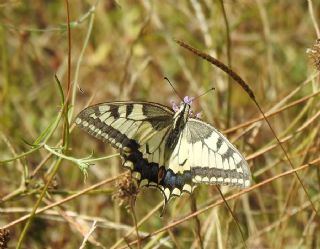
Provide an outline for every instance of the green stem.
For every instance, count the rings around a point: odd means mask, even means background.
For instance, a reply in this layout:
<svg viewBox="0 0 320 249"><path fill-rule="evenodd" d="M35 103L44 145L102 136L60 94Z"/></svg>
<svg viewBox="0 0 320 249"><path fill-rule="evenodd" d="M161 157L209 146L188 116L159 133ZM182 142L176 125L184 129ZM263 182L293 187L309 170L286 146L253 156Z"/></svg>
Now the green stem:
<svg viewBox="0 0 320 249"><path fill-rule="evenodd" d="M49 186L53 178L56 174L61 164L62 159L60 157L55 164L54 168L49 177L44 188L41 193L40 196L37 201L32 210L30 217L27 222L23 229L23 230L20 235L16 249L20 249L23 241L25 237L35 215L35 213L39 206L42 201L43 197L44 197Z"/></svg>
<svg viewBox="0 0 320 249"><path fill-rule="evenodd" d="M90 15L89 25L85 39L84 43L79 56L76 66L74 80L74 84L72 89L71 104L69 114L68 113L69 120L73 120L72 119L76 98L76 94L77 90L78 82L80 67L85 50L89 42L89 38L90 38L93 26L94 19L95 15L95 6L96 5L92 6L89 12L88 12Z"/></svg>
<svg viewBox="0 0 320 249"><path fill-rule="evenodd" d="M51 153L59 157L75 163L78 164L87 163L91 163L97 161L108 159L112 158L116 156L117 156L121 155L118 153L111 155L103 157L91 159L79 159L72 157L67 156L56 151L49 146L45 144L44 143L44 148L47 150Z"/></svg>
<svg viewBox="0 0 320 249"><path fill-rule="evenodd" d="M226 12L224 5L223 0L220 0L220 3L223 16L225 24L226 32L227 50L227 64L229 68L232 68L231 61L232 63L231 56L231 46L230 29L228 20ZM231 78L228 74L228 85L227 104L227 127L230 127L231 115L231 103L232 93Z"/></svg>
<svg viewBox="0 0 320 249"><path fill-rule="evenodd" d="M26 152L21 154L9 159L7 159L0 161L0 164L4 164L10 162L21 158L33 153L34 152L38 150L43 146L41 145L38 146Z"/></svg>

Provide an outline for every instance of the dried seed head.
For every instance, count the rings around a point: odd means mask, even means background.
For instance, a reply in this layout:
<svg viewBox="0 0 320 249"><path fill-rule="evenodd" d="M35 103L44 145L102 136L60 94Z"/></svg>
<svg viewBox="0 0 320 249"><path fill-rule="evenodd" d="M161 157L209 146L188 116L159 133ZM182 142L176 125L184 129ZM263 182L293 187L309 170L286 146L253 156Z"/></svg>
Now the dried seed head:
<svg viewBox="0 0 320 249"><path fill-rule="evenodd" d="M7 249L8 247L8 243L10 239L10 234L9 230L4 229L0 229L0 249Z"/></svg>
<svg viewBox="0 0 320 249"><path fill-rule="evenodd" d="M139 191L139 188L137 182L132 178L130 173L128 171L128 174L127 174L118 180L117 185L117 189L115 193L113 195L113 199L118 201L120 206L124 206L127 208L134 203L137 195Z"/></svg>
<svg viewBox="0 0 320 249"><path fill-rule="evenodd" d="M314 65L317 70L320 71L320 39L317 39L315 44L312 47L312 48L307 49L306 53L308 54Z"/></svg>

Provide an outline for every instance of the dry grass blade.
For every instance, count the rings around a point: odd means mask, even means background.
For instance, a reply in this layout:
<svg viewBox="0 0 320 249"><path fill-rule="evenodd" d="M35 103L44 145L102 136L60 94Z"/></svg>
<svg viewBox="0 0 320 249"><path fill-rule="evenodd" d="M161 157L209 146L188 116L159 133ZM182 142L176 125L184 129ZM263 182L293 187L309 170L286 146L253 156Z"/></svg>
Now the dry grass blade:
<svg viewBox="0 0 320 249"><path fill-rule="evenodd" d="M114 181L120 177L125 175L127 173L123 173L119 175L111 178L106 179L83 190L78 192L78 193L71 195L61 200L46 206L42 208L37 209L35 213L36 214L42 213L43 212L56 206L58 206L68 202L84 194L101 186ZM23 216L1 227L0 229L7 229L20 223L28 219L31 215L32 214L28 214L28 215Z"/></svg>
<svg viewBox="0 0 320 249"><path fill-rule="evenodd" d="M255 100L255 96L253 92L249 86L240 76L227 66L220 61L207 54L200 51L183 42L179 40L175 40L179 45L183 47L200 57L206 60L212 64L216 66L226 73L240 85L243 89L249 95L251 99Z"/></svg>
<svg viewBox="0 0 320 249"><path fill-rule="evenodd" d="M162 228L151 233L146 237L140 239L142 240L147 239L153 236L163 232L184 222L217 206L223 204L227 201L232 200L238 198L243 195L259 188L282 177L284 177L295 173L295 172L303 170L311 166L313 166L319 164L320 166L320 157L318 157L318 158L306 164L300 166L296 168L282 173L278 175L272 177L266 180L256 184L235 194L234 194L207 206L187 216L169 224ZM137 243L137 241L132 241L129 245L133 245Z"/></svg>
<svg viewBox="0 0 320 249"><path fill-rule="evenodd" d="M199 248L203 249L203 240L201 234L201 225L200 221L198 217L195 217L196 229L195 233L196 233L198 243L199 247ZM197 207L196 200L193 194L192 196L191 194L190 198L191 210L192 212L196 212L197 211Z"/></svg>
<svg viewBox="0 0 320 249"><path fill-rule="evenodd" d="M291 165L304 165L317 159L320 146L319 132L320 58L319 31L317 16L318 3L313 0L306 0L304 9L299 1L235 1L231 4L227 1L167 1L165 5L160 1L46 1L38 1L34 4L13 0L1 5L0 51L0 228L0 247L16 247L20 236L26 236L20 248L79 248L95 220L98 224L93 236L89 236L87 247L93 246L117 249L125 246L137 249L137 244L131 246L130 242L139 239L142 248L244 248L243 239L248 248L320 248L318 218L314 213L313 203L319 210L320 167L309 167L309 170L297 171L310 196L306 196L294 170L288 176L274 179L289 170ZM193 193L194 205L190 211L190 196L186 195L171 201L163 217L159 218L163 197L159 191L149 188L141 188L138 195L113 181L122 179L120 157L104 142L93 139L73 124L75 115L90 104L117 101L150 101L169 106L171 101L181 101L164 80L165 75L172 82L179 96L198 96L214 86L216 91L197 99L192 107L194 112L202 112L202 119L220 130L246 156L253 176L253 189L247 194L232 187L221 187L222 198L213 186L201 185ZM222 70L192 56L174 42L173 37L180 37L214 57L216 63ZM131 197L136 197L135 205L120 206L116 193L123 203ZM264 113L260 113L248 95L255 98ZM277 133L278 141L265 121L265 117ZM290 163L279 146L284 146ZM150 240L142 239L157 232ZM242 240L238 225L242 228Z"/></svg>
<svg viewBox="0 0 320 249"><path fill-rule="evenodd" d="M320 95L320 91L316 91L316 92L307 96L301 98L274 111L265 113L265 117L271 117L282 112L282 111L287 110L287 109L301 104L306 101L319 95ZM224 133L230 133L238 130L238 129L246 127L254 123L255 123L265 119L264 118L261 114L261 116L245 122L241 124L235 126L231 128L224 130Z"/></svg>
<svg viewBox="0 0 320 249"><path fill-rule="evenodd" d="M63 104L62 113L64 113L64 120L62 136L63 142L64 149L68 149L69 139L69 127L68 116L69 100L71 89L71 36L70 19L70 15L69 4L68 0L65 0L66 6L67 15L68 47L68 68L67 72L68 72L66 96L65 101ZM46 184L32 210L31 214L22 231L19 237L18 242L16 248L20 249L22 245L24 239L38 208L42 200L45 195L49 185L55 176L59 169L62 161L61 159L58 159L50 175Z"/></svg>
<svg viewBox="0 0 320 249"><path fill-rule="evenodd" d="M82 243L80 247L78 248L80 249L84 249L86 246L87 242L92 234L96 228L96 223L98 222L94 221L92 224L91 228L90 229L84 238Z"/></svg>
<svg viewBox="0 0 320 249"><path fill-rule="evenodd" d="M232 53L231 49L232 47L230 35L230 27L225 7L223 1L224 0L219 0L222 11L225 24L226 32L226 36L227 56L227 64L229 68L232 68ZM227 105L227 127L230 127L231 115L231 108L232 90L231 79L232 78L228 77L228 86Z"/></svg>
<svg viewBox="0 0 320 249"><path fill-rule="evenodd" d="M293 164L286 151L286 150L280 141L275 131L272 127L271 124L258 103L253 92L250 88L248 84L236 73L234 71L218 60L207 54L200 51L181 41L177 40L176 41L179 45L183 47L200 57L206 60L212 64L216 66L232 77L243 89L249 96L255 104L264 118L277 141L283 152L286 158L292 169L294 169L294 168ZM318 220L320 221L320 217L316 208L308 192L297 172L294 172L310 203L313 210L317 215Z"/></svg>
<svg viewBox="0 0 320 249"><path fill-rule="evenodd" d="M216 188L218 191L226 206L229 212L232 216L233 219L236 224L239 231L240 232L242 241L244 248L248 248L247 247L244 234L242 230L238 220L228 203L220 189L219 186L216 186Z"/></svg>

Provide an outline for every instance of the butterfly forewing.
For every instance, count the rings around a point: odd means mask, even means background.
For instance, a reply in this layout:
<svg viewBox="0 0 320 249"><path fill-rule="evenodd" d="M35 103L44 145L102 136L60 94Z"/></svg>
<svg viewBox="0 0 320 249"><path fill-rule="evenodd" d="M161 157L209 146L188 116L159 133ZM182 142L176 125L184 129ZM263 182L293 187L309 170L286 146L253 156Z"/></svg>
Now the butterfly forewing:
<svg viewBox="0 0 320 249"><path fill-rule="evenodd" d="M76 124L89 133L102 141L110 143L117 148L122 149L131 149L134 147L139 146L165 128L171 126L173 113L169 108L155 103L135 102L111 102L109 103L104 103L91 106L80 112L76 119Z"/></svg>
<svg viewBox="0 0 320 249"><path fill-rule="evenodd" d="M145 102L113 102L94 105L87 108L80 112L76 119L77 125L95 137L105 142L110 143L116 148L120 149L121 155L124 160L124 166L130 168L135 178L139 181L141 185L150 185L158 187L162 190L159 184L161 177L165 172L165 139L172 126L174 112L170 109L164 106L155 103Z"/></svg>

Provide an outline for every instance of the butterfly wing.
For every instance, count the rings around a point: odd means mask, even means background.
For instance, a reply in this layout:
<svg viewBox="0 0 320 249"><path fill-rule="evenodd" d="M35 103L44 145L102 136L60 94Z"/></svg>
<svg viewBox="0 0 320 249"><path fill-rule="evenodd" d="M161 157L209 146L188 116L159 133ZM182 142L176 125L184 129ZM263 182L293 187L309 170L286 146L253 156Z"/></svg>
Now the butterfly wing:
<svg viewBox="0 0 320 249"><path fill-rule="evenodd" d="M103 103L88 107L79 113L76 119L76 124L90 134L97 138L118 148L124 161L123 165L131 170L134 177L143 185L159 187L160 182L165 172L165 164L164 160L166 151L165 146L165 139L172 127L174 113L170 108L156 103L148 102L111 102L109 103Z"/></svg>
<svg viewBox="0 0 320 249"><path fill-rule="evenodd" d="M192 178L190 162L189 157L190 157L189 152L189 145L187 139L187 130L183 129L180 133L178 141L174 149L167 160L165 164L167 167L164 175L160 183L161 183L160 188L163 194L165 199L165 204L169 201L171 197L176 196L176 197L181 196L184 192L191 193L194 187L194 183L192 182Z"/></svg>
<svg viewBox="0 0 320 249"><path fill-rule="evenodd" d="M166 202L173 196L180 196L183 192L192 193L195 183L224 184L246 187L250 185L250 171L244 158L230 142L218 131L213 127L197 119L189 118L184 128L177 134L178 140L173 149L169 149L166 142L170 134L174 133L173 127L174 113L170 108L156 103L146 102L112 102L91 106L80 112L76 119L76 124L93 136L118 148L124 161L123 165L131 170L133 176L137 179L141 186L153 186L159 188L163 194Z"/></svg>
<svg viewBox="0 0 320 249"><path fill-rule="evenodd" d="M231 185L243 187L249 187L251 178L249 167L244 157L239 152L220 132L210 125L198 119L189 119L186 125L187 134L186 139L189 146L189 161L192 178L192 181L196 183L217 184Z"/></svg>
<svg viewBox="0 0 320 249"><path fill-rule="evenodd" d="M91 106L81 111L76 118L76 124L85 131L97 138L105 142L110 143L116 148L123 150L128 150L136 146L135 142L139 145L143 144L153 136L165 128L167 128L171 125L173 113L168 107L159 104L148 102L111 102L109 103L104 103Z"/></svg>
<svg viewBox="0 0 320 249"><path fill-rule="evenodd" d="M164 195L166 202L173 196L181 196L184 192L191 193L197 183L214 184L231 185L243 187L249 187L251 178L249 168L245 159L233 145L218 131L210 125L200 120L189 118L184 128L181 132L177 143L170 157L166 163L168 166L160 187Z"/></svg>

